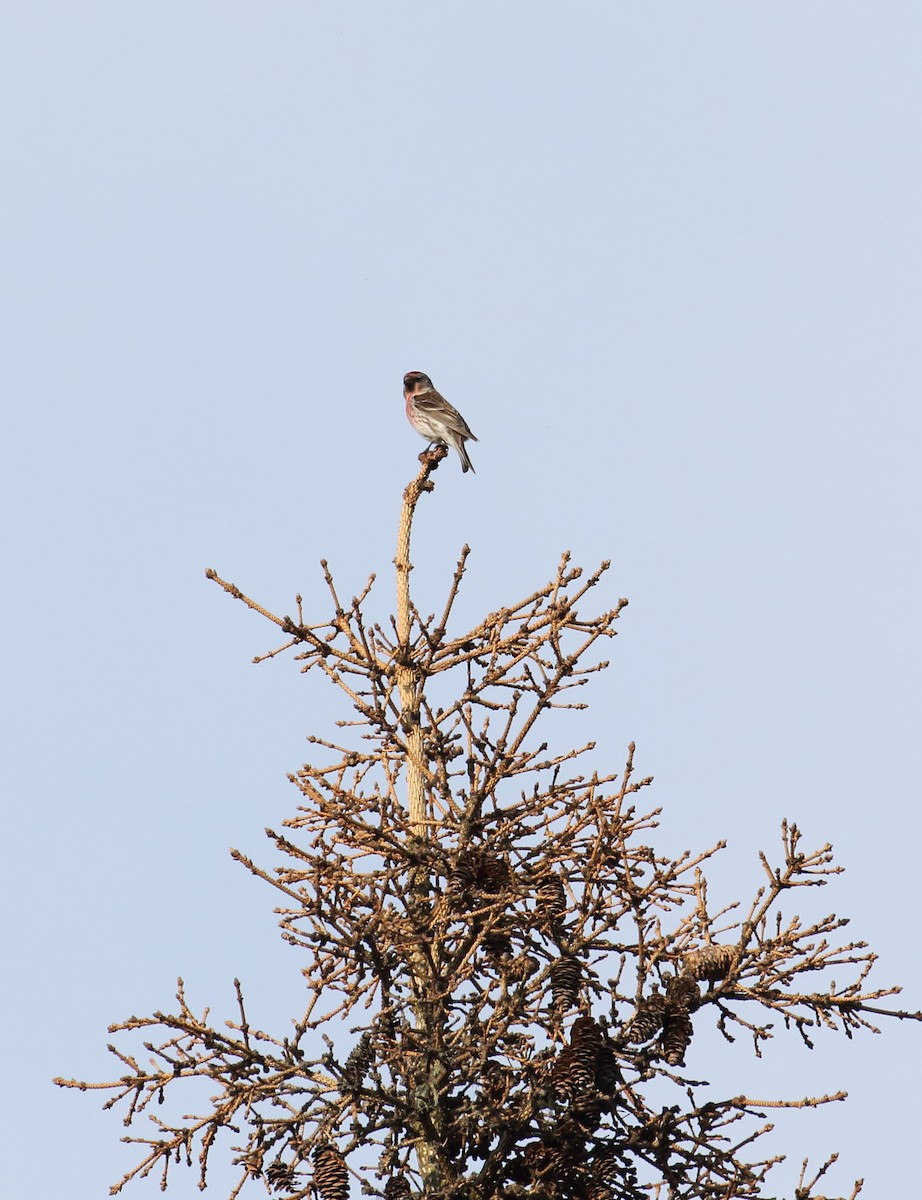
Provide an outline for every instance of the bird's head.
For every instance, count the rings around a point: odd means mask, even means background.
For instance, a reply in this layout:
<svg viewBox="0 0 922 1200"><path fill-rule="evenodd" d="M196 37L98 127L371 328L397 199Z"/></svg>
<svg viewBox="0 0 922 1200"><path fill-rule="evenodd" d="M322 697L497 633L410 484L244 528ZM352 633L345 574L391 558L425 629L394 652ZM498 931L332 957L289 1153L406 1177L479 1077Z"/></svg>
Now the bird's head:
<svg viewBox="0 0 922 1200"><path fill-rule="evenodd" d="M410 371L404 377L404 389L408 392L413 393L432 389L433 386L430 378L424 373L417 371Z"/></svg>

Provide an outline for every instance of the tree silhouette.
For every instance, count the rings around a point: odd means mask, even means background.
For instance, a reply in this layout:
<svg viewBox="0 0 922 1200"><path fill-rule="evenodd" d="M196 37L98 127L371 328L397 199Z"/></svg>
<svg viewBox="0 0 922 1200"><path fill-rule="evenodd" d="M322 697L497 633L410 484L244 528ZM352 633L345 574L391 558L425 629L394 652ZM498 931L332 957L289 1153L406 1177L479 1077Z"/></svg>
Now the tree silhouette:
<svg viewBox="0 0 922 1200"><path fill-rule="evenodd" d="M761 1055L774 1036L776 1019L809 1044L820 1030L851 1035L885 1016L918 1020L922 1015L880 1006L900 989L869 987L874 955L863 942L841 941L845 920L832 915L805 925L778 906L793 889L823 887L838 871L828 845L805 851L797 825L783 822L778 857L760 856L764 875L747 910L710 911L703 867L722 846L672 859L652 847L658 812L638 804L651 779L634 777L632 744L623 770L604 774L586 766L593 744L556 751L540 740L539 721L555 708L582 709L576 692L608 664L598 656L627 601L592 616L585 611L609 564L586 576L564 556L547 584L461 633L451 626L470 551L463 549L441 615L422 616L410 598L410 532L415 511L446 449L423 453L421 470L405 491L396 553L397 611L388 628L369 622L363 610L373 583L344 605L323 562L333 615L317 622L276 616L209 570L222 589L279 627L286 640L263 659L291 649L304 671L323 675L347 696L355 713L340 742L312 736L317 760L291 776L302 801L282 833L267 829L282 864L268 870L237 850L234 857L276 891L283 937L301 954L308 1004L279 1037L251 1028L238 980L235 1019L219 1025L189 1009L180 979L175 1011L119 1022L110 1031L140 1037L146 1056L111 1046L124 1073L103 1083L58 1079L60 1086L111 1092L105 1107L124 1105L127 1126L148 1119L147 1132L125 1138L141 1147L140 1161L112 1189L157 1170L166 1186L171 1165L196 1163L203 1187L218 1136L230 1133L240 1174L231 1198L252 1184L290 1198L347 1199L351 1175L365 1193L400 1200L420 1192L428 1197L629 1200L760 1196L777 1156L761 1152L767 1109L812 1107L845 1099L845 1093L784 1100L718 1096L685 1073L696 1029L711 1023L730 1041L742 1031ZM157 1109L192 1080L206 1080L211 1094L199 1115L169 1119ZM801 1174L795 1200L813 1197L834 1158Z"/></svg>

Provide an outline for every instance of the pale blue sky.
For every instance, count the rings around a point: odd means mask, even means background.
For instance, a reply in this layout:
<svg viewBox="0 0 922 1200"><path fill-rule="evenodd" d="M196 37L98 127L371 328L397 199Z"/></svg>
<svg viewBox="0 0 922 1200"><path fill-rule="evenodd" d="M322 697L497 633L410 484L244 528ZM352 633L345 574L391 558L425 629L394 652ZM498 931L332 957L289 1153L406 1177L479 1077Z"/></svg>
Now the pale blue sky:
<svg viewBox="0 0 922 1200"><path fill-rule="evenodd" d="M747 899L760 882L756 850L776 850L781 817L797 819L811 845L831 840L848 873L815 899L815 911L843 914L882 953L878 982L906 984L903 1007L922 1007L919 958L920 412L922 289L922 10L916 2L561 4L7 2L0 14L3 174L0 214L4 550L5 1018L4 1183L13 1195L96 1200L134 1159L94 1099L51 1089L53 1074L108 1077L107 1022L168 1005L180 972L195 1006L229 1017L236 973L251 996L251 1020L279 1032L302 1000L298 958L275 934L272 896L228 859L231 844L269 861L262 828L279 824L296 800L284 777L306 757L305 735L330 733L328 697L288 661L252 667L249 658L274 644L271 631L203 578L210 565L277 610L327 614L317 560L327 557L347 597L377 570L379 614L388 612L398 503L422 445L403 417L400 381L406 369L426 370L477 432L473 477L447 462L417 522L414 579L420 608L437 606L461 543L474 548L461 612L472 617L529 592L548 577L564 547L586 566L613 559L605 602L629 596L612 661L572 739L599 738L598 766L617 769L630 739L664 809L661 849L703 848L727 836L712 892ZM849 1106L780 1121L774 1150L844 1153L839 1189L864 1174L868 1197L905 1194L905 1155L913 1137L922 1029L891 1026L881 1038L822 1038L812 1055L783 1036L760 1064L745 1045L689 1067L737 1092L785 1096L850 1089ZM169 1195L196 1195L192 1174L177 1176ZM154 1180L125 1194L159 1196Z"/></svg>

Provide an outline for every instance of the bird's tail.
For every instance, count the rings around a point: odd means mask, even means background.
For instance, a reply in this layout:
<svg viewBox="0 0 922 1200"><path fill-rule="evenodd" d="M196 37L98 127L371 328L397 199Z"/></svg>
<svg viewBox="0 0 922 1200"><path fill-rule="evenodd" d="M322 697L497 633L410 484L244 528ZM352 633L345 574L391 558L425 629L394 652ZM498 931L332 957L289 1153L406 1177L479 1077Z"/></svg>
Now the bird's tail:
<svg viewBox="0 0 922 1200"><path fill-rule="evenodd" d="M469 470L474 471L473 465L468 455L466 448L464 439L459 438L456 444L456 448L460 457L462 468L462 472L465 473Z"/></svg>

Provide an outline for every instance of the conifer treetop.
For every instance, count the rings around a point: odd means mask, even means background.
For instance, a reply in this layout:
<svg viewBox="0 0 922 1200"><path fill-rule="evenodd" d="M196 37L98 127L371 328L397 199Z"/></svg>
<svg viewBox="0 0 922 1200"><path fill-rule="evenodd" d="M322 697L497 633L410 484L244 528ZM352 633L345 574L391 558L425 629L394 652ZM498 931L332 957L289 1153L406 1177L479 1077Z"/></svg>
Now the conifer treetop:
<svg viewBox="0 0 922 1200"><path fill-rule="evenodd" d="M374 577L345 604L322 561L331 612L317 622L306 618L298 595L295 617L276 615L209 569L209 579L283 632L284 642L255 661L291 652L305 674L324 677L345 695L354 714L333 736L310 736L313 760L291 775L299 805L280 830L266 829L276 862L270 867L235 849L232 856L274 891L282 936L299 956L306 994L286 1033L274 1035L251 1026L240 980L234 980L235 1015L221 1024L192 1009L180 979L174 1009L114 1023L109 1032L141 1043L144 1053L112 1045L122 1073L105 1083L58 1079L61 1086L107 1093L105 1108L122 1108L140 1159L112 1189L156 1171L165 1188L178 1164L194 1168L204 1188L214 1153L229 1154L240 1173L229 1200L245 1193L342 1200L351 1192L400 1200L416 1195L474 1200L704 1200L763 1197L780 1154L766 1150L769 1112L842 1102L846 1093L761 1098L715 1094L695 1037L706 1026L765 1055L781 1031L811 1046L819 1036L877 1031L881 1018L920 1021L922 1014L888 1006L899 988L871 986L872 950L844 936L845 918L801 919L782 910L799 889L825 887L840 871L829 845L807 850L796 823L784 821L778 854L763 854L750 903L713 908L708 900L706 865L724 845L671 857L653 848L660 810L639 804L652 779L635 777L633 744L617 772L595 768L593 743L554 748L544 731L552 710L585 708L581 690L609 664L598 655L628 601L587 612L609 564L585 576L565 553L548 582L461 631L453 618L471 552L463 547L440 614L423 615L412 602L410 546L413 516L447 450L439 446L420 455L421 470L404 492L396 555L396 614L383 624L368 616ZM791 1200L815 1200L836 1155L814 1168L804 1163Z"/></svg>

